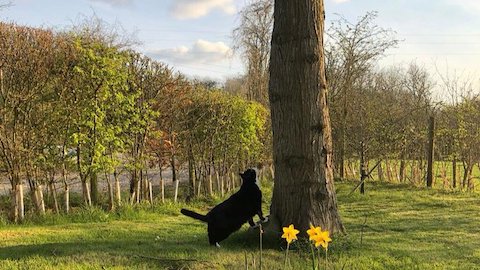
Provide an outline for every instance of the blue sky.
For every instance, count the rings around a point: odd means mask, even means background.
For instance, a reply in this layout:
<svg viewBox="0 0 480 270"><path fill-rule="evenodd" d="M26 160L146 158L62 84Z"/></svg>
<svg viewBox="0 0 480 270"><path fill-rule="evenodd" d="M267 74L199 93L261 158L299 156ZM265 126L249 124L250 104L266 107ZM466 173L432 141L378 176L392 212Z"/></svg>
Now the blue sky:
<svg viewBox="0 0 480 270"><path fill-rule="evenodd" d="M242 61L231 53L231 34L238 21L237 13L248 0L68 0L13 0L13 6L0 11L0 20L14 22L23 25L60 29L70 26L80 20L81 16L90 16L94 14L109 23L121 25L127 33L133 34L141 44L137 46L138 50L158 60L165 62L177 70L191 76L207 76L219 80L241 73L243 69ZM403 40L398 47L387 52L388 56L380 63L384 66L405 64L414 61L435 73L436 68L443 73L455 71L466 78L472 78L477 84L480 67L480 0L325 0L327 21L337 18L335 14L340 14L352 21L370 11L379 11L378 25L397 31L397 38Z"/></svg>

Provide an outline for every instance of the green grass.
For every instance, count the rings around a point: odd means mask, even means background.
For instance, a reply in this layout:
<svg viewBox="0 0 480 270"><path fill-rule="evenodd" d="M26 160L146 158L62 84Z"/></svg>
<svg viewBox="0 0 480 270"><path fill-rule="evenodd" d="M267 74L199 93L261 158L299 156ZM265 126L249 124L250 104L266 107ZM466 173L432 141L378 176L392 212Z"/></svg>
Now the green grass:
<svg viewBox="0 0 480 270"><path fill-rule="evenodd" d="M42 218L31 218L24 225L0 225L0 269L245 269L245 256L248 261L249 269L253 269L253 257L258 270L259 263L258 242L258 232L248 230L246 226L222 243L222 248L218 249L208 245L205 225L180 215L179 210L183 205L168 204L151 208L147 204L136 208L126 207L114 213L106 213L98 209L77 209L75 214L67 216L48 215ZM329 249L329 269L480 269L480 198L478 194L421 189L410 186L368 182L365 195L355 194L347 196L355 182L336 182L340 210L349 235L343 236L335 235ZM264 243L263 269L282 269L285 245L277 234L266 234ZM290 254L291 269L311 269L309 247L302 241L298 241L292 247ZM211 200L198 200L188 207L204 211L221 199Z"/></svg>

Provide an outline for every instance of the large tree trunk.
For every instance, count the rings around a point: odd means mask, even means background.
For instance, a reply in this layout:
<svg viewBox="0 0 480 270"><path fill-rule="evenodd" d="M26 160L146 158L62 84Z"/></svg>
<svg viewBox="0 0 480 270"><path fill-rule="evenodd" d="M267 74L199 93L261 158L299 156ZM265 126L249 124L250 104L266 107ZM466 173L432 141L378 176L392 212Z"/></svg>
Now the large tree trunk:
<svg viewBox="0 0 480 270"><path fill-rule="evenodd" d="M344 232L344 227L339 216L333 179L331 126L327 102L327 90L325 72L323 43L324 23L324 11L323 0L302 0L298 1L276 0L275 5L270 68L270 80L269 93L271 108L275 173L275 181L270 216L282 226L293 224L304 233L311 223L334 232Z"/></svg>

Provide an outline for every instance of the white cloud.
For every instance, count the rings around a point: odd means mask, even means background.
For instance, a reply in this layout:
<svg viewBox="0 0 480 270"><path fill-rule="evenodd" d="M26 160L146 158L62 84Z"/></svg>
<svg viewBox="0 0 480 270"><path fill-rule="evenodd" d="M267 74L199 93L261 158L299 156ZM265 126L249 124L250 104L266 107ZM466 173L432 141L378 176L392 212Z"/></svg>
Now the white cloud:
<svg viewBox="0 0 480 270"><path fill-rule="evenodd" d="M195 19L206 15L215 9L219 10L225 13L230 15L235 14L236 8L234 4L234 0L174 0L174 4L171 8L171 12L174 17L178 19Z"/></svg>
<svg viewBox="0 0 480 270"><path fill-rule="evenodd" d="M221 62L229 58L231 54L231 50L225 43L221 42L211 42L199 39L195 42L191 48L185 46L181 46L176 48L153 50L149 50L146 54L153 58L157 59L161 61L167 61L173 64L210 63L216 63Z"/></svg>
<svg viewBox="0 0 480 270"><path fill-rule="evenodd" d="M94 2L99 2L108 4L112 6L124 6L132 4L133 0L88 0Z"/></svg>
<svg viewBox="0 0 480 270"><path fill-rule="evenodd" d="M338 4L341 3L349 2L351 0L333 0L333 2Z"/></svg>
<svg viewBox="0 0 480 270"><path fill-rule="evenodd" d="M467 11L476 12L480 11L480 1L476 0L449 0L448 2L453 5L455 5L459 6Z"/></svg>

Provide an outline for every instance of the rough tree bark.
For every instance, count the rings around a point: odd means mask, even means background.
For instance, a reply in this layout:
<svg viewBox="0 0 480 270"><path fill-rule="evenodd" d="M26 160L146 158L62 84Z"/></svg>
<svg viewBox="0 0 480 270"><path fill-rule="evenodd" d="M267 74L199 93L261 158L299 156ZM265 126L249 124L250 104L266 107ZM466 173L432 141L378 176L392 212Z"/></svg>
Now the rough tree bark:
<svg viewBox="0 0 480 270"><path fill-rule="evenodd" d="M331 126L327 102L327 89L325 73L323 41L324 25L324 6L322 0L276 0L274 11L274 27L272 41L269 94L271 109L275 174L275 181L271 209L271 220L281 226L293 224L302 231L306 231L311 223L334 232L344 232L344 227L339 216L333 179Z"/></svg>

